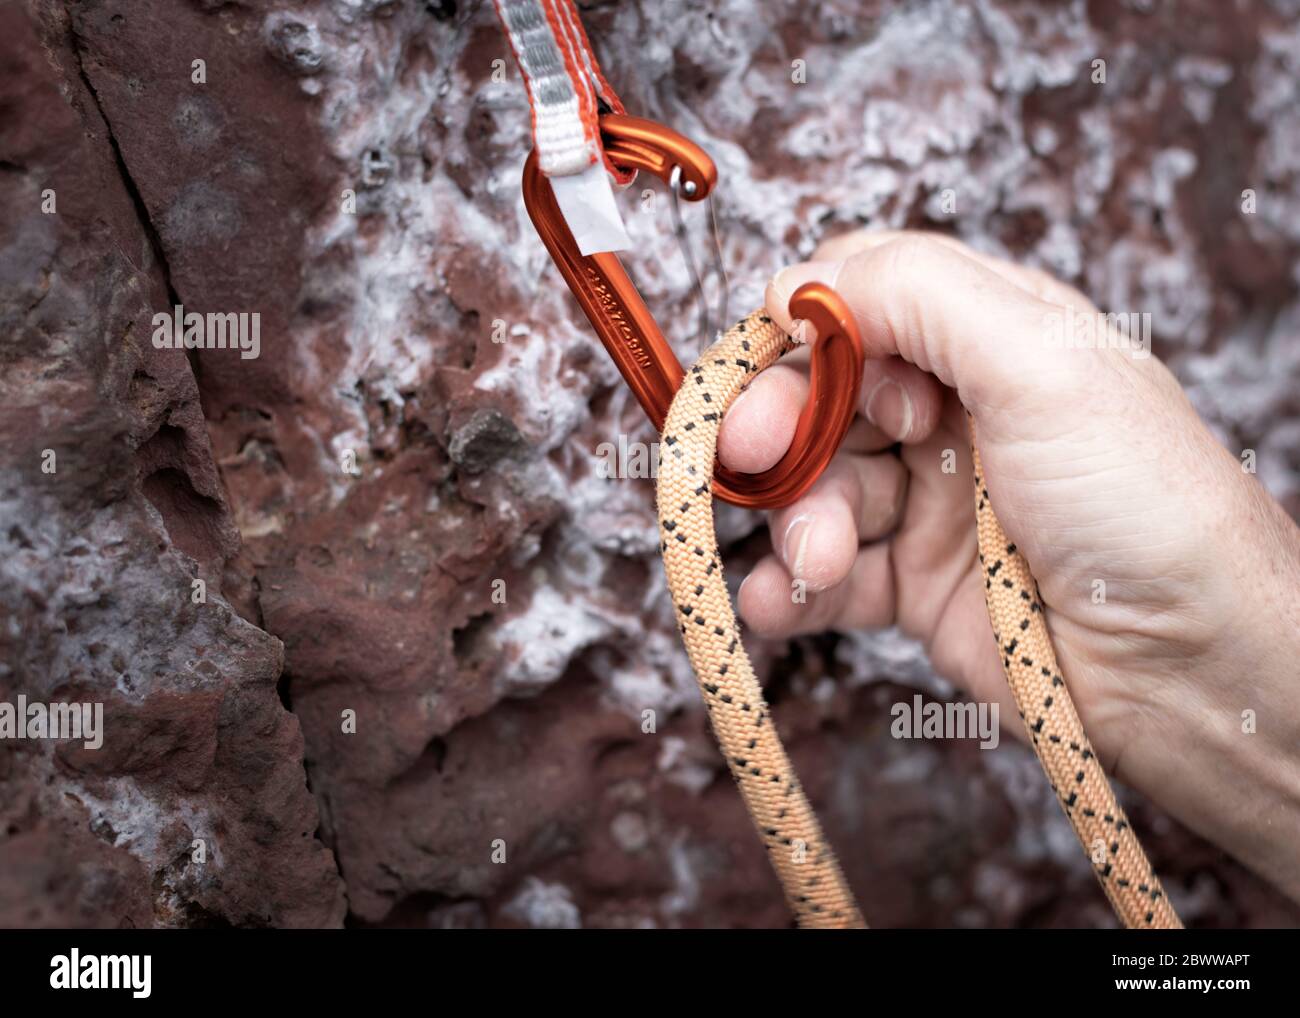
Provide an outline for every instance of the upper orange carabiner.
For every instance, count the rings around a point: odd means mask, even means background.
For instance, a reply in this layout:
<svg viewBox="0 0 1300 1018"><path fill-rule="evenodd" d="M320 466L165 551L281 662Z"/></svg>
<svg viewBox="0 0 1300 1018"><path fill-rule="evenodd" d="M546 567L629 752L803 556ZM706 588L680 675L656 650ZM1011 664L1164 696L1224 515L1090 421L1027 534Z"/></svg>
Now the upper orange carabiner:
<svg viewBox="0 0 1300 1018"><path fill-rule="evenodd" d="M685 372L614 252L581 256L534 151L528 158L523 173L523 193L528 212L547 249L609 354L657 430L662 430L667 413ZM744 474L717 466L713 494L732 504L753 508L773 508L790 504L806 491L826 467L852 421L863 370L863 348L851 315L841 298L827 286L813 282L800 287L790 302L791 314L814 325L818 337L812 345L810 391L789 450L777 465L759 474ZM605 114L599 118L606 155L619 166L644 170L670 184L674 171L679 169L681 196L694 202L707 197L717 180L716 167L708 155L694 143L656 122L619 114Z"/></svg>

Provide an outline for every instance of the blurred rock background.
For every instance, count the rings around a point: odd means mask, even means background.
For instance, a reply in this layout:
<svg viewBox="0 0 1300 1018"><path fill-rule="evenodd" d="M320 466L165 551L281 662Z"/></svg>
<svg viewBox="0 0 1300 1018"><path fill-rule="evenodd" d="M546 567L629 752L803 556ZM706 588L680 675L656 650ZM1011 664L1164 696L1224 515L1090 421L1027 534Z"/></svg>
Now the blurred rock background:
<svg viewBox="0 0 1300 1018"><path fill-rule="evenodd" d="M530 228L517 184L529 142L527 100L489 3L457 0L6 0L0 25L0 698L104 700L109 730L103 750L0 741L0 924L15 925L775 926L788 922L778 888L713 744L663 594L650 481L600 478L599 444L655 440ZM629 111L664 121L709 149L720 165L719 213L734 314L756 305L768 275L834 233L860 226L932 228L1062 275L1108 310L1152 312L1156 346L1231 450L1255 449L1260 480L1300 516L1300 2L1293 0L618 2L582 4L586 28ZM870 919L877 926L1104 926L1114 921L1031 755L1020 746L898 742L887 731L895 700L956 695L908 641L885 632L752 647L800 771ZM1192 926L1297 925L1300 909L1133 796L1128 803L1175 904ZM695 307L662 189L643 178L627 201L634 277L685 361L695 350ZM261 355L154 349L151 316L180 303L189 311L261 313ZM758 515L724 514L733 578L764 549Z"/></svg>

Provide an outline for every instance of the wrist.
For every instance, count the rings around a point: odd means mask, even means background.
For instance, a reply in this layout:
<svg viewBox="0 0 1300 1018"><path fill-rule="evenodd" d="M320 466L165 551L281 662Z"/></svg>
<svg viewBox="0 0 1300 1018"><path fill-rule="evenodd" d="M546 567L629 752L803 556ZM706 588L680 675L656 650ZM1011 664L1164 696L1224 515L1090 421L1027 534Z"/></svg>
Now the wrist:
<svg viewBox="0 0 1300 1018"><path fill-rule="evenodd" d="M1142 736L1156 751L1123 755L1131 773L1119 775L1195 831L1220 846L1296 901L1300 901L1300 530L1251 478L1237 475L1231 510L1224 515L1224 532L1206 546L1215 548L1223 623L1209 648L1189 660L1183 675L1169 675L1156 689Z"/></svg>

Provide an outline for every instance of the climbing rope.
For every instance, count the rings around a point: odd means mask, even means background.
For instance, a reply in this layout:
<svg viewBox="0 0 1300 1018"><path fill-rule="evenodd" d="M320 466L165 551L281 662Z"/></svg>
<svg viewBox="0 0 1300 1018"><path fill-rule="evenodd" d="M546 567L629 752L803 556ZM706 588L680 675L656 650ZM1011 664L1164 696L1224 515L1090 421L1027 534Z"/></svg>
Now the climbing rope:
<svg viewBox="0 0 1300 1018"><path fill-rule="evenodd" d="M711 489L719 428L726 408L755 375L797 345L761 310L738 323L689 370L672 404L663 429L657 490L662 552L675 613L718 743L801 928L852 928L866 924L786 754L746 652L725 583L714 527ZM1037 755L1118 917L1129 928L1181 928L1180 924L1085 735L1055 658L1035 580L994 515L983 478L972 422L977 532L990 618L1007 677Z"/></svg>

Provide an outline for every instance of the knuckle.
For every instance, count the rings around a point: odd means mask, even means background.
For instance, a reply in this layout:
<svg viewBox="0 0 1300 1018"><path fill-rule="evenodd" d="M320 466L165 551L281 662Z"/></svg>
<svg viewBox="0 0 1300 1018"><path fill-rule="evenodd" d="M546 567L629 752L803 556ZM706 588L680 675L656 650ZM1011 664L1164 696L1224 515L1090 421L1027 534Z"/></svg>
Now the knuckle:
<svg viewBox="0 0 1300 1018"><path fill-rule="evenodd" d="M881 247L879 260L884 271L895 278L910 279L932 267L937 257L942 254L942 246L936 241L924 234L916 233L909 233L890 240Z"/></svg>
<svg viewBox="0 0 1300 1018"><path fill-rule="evenodd" d="M842 233L822 241L815 250L813 256L814 260L830 260L849 257L869 247L872 243L870 231L857 229L846 233Z"/></svg>

